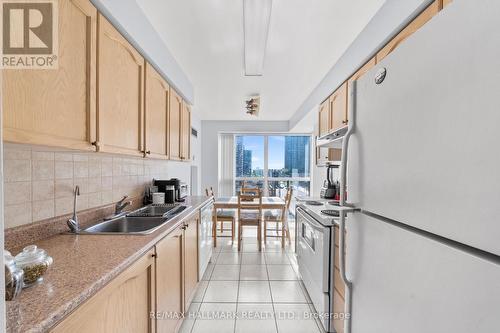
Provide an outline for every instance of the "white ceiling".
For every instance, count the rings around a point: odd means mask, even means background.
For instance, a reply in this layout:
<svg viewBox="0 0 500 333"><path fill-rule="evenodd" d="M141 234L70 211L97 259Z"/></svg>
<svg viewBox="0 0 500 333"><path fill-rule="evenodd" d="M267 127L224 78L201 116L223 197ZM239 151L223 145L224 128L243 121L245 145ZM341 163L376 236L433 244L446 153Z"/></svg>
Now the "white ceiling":
<svg viewBox="0 0 500 333"><path fill-rule="evenodd" d="M195 91L195 107L202 120L288 120L339 58L358 34L382 5L385 0L273 0L273 4L263 77L245 77L243 59L243 0L136 0L175 58L193 83ZM244 111L244 98L254 94L261 94L261 109L258 118L246 115Z"/></svg>

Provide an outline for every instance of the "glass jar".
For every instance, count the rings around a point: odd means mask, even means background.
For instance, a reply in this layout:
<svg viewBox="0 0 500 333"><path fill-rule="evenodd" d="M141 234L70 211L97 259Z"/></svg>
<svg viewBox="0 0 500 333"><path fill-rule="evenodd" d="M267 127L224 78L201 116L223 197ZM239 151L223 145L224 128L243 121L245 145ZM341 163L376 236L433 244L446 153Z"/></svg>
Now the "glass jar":
<svg viewBox="0 0 500 333"><path fill-rule="evenodd" d="M14 258L8 250L4 250L5 277L5 301L11 301L17 298L21 291L23 284L23 270L17 267L15 263Z"/></svg>
<svg viewBox="0 0 500 333"><path fill-rule="evenodd" d="M24 281L23 288L28 287L43 280L43 276L47 270L49 266L53 263L53 259L47 254L45 250L39 248L35 245L30 245L25 247L22 252L15 256L16 267L23 269L24 273Z"/></svg>

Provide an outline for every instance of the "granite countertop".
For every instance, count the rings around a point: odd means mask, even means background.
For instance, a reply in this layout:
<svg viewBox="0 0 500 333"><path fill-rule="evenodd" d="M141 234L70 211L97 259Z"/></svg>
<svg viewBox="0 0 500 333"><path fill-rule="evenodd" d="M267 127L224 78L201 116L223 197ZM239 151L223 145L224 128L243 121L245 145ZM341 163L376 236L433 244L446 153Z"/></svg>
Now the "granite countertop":
<svg viewBox="0 0 500 333"><path fill-rule="evenodd" d="M36 245L46 250L54 259L54 263L47 272L42 283L23 290L19 298L15 301L7 302L7 332L45 332L49 330L77 307L92 296L150 249L160 240L180 224L189 215L209 202L210 197L199 196L195 197L187 197L185 204L191 206L152 234L146 235L84 235L60 234L37 242Z"/></svg>

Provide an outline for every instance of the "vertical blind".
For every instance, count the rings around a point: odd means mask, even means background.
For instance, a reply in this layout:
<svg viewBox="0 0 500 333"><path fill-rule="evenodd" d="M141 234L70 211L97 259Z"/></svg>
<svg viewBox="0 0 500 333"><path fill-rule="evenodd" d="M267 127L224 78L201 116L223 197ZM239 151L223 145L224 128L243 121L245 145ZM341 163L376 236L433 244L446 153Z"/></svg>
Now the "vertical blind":
<svg viewBox="0 0 500 333"><path fill-rule="evenodd" d="M232 196L234 189L234 134L219 134L218 155L218 191L217 196Z"/></svg>

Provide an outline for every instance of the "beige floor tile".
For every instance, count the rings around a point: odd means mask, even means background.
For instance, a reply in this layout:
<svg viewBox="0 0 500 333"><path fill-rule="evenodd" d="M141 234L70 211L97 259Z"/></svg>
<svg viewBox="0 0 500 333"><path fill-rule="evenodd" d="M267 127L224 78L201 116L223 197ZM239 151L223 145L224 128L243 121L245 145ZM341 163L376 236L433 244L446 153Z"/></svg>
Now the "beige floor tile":
<svg viewBox="0 0 500 333"><path fill-rule="evenodd" d="M200 281L194 294L192 302L199 303L201 303L203 299L203 297L208 286L209 281Z"/></svg>
<svg viewBox="0 0 500 333"><path fill-rule="evenodd" d="M307 303L307 300L303 292L299 281L270 281L271 290L272 294L273 302L280 303Z"/></svg>
<svg viewBox="0 0 500 333"><path fill-rule="evenodd" d="M238 287L239 281L210 281L205 294L203 301L206 302L236 302L238 297Z"/></svg>
<svg viewBox="0 0 500 333"><path fill-rule="evenodd" d="M260 303L271 302L271 295L268 281L240 281L238 297L238 303L244 303L246 302L251 303Z"/></svg>
<svg viewBox="0 0 500 333"><path fill-rule="evenodd" d="M268 270L269 280L298 280L298 277L291 265L268 265L267 268Z"/></svg>
<svg viewBox="0 0 500 333"><path fill-rule="evenodd" d="M211 280L225 280L229 281L230 280L237 281L239 280L240 270L240 265L227 265L219 264L217 265L216 265L213 271L211 278Z"/></svg>
<svg viewBox="0 0 500 333"><path fill-rule="evenodd" d="M264 265L241 265L240 278L240 280L268 280L268 276L266 266Z"/></svg>
<svg viewBox="0 0 500 333"><path fill-rule="evenodd" d="M240 260L241 258L240 253L234 252L221 252L218 257L216 261L217 266L218 265L231 265L240 264Z"/></svg>
<svg viewBox="0 0 500 333"><path fill-rule="evenodd" d="M200 317L197 318L192 329L192 333L233 333L234 331L236 312L236 303L202 303L199 310Z"/></svg>
<svg viewBox="0 0 500 333"><path fill-rule="evenodd" d="M270 252L272 253L267 253L265 254L266 258L266 264L271 265L279 265L284 264L289 265L290 261L287 254L284 252Z"/></svg>
<svg viewBox="0 0 500 333"><path fill-rule="evenodd" d="M277 331L274 315L273 304L253 303L239 303L237 307L236 333L276 333Z"/></svg>
<svg viewBox="0 0 500 333"><path fill-rule="evenodd" d="M243 252L241 260L242 258L241 264L244 265L265 265L265 254L263 253L247 253Z"/></svg>
<svg viewBox="0 0 500 333"><path fill-rule="evenodd" d="M278 332L295 333L322 333L312 316L312 312L309 308L307 304L274 304L277 325L278 327Z"/></svg>

